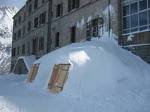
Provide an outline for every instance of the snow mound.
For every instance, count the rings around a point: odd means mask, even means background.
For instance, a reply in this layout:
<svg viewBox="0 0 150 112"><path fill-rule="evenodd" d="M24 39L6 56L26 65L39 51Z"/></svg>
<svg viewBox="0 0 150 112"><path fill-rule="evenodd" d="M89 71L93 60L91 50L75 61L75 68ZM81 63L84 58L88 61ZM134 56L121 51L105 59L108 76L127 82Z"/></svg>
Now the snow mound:
<svg viewBox="0 0 150 112"><path fill-rule="evenodd" d="M127 51L123 49L116 44L112 38L105 37L93 40L89 42L80 43L72 44L63 48L59 49L44 56L34 63L40 63L39 71L35 80L31 85L32 90L43 92L42 91L47 89L48 82L51 76L52 71L54 64L67 63L71 63L71 68L69 72L69 77L66 83L62 92L56 95L49 93L51 96L51 100L49 103L53 112L58 112L67 108L68 106L69 112L99 112L97 111L106 112L148 112L150 109L150 66L144 62L138 57ZM51 106L56 104L60 107Z"/></svg>

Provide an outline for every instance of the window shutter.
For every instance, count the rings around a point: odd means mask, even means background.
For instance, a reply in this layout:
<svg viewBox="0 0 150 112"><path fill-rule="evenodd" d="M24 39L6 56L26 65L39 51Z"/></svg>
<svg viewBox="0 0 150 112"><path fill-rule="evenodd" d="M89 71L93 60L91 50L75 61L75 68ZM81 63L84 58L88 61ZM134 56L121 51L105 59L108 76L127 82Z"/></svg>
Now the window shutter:
<svg viewBox="0 0 150 112"><path fill-rule="evenodd" d="M39 67L40 64L35 64L33 65L32 66L32 67L29 73L28 77L27 82L31 83L35 78L37 74Z"/></svg>
<svg viewBox="0 0 150 112"><path fill-rule="evenodd" d="M48 84L48 90L53 93L58 93L62 91L64 87L64 85L68 77L69 72L70 64L61 64L57 65L54 65L54 66L51 78Z"/></svg>

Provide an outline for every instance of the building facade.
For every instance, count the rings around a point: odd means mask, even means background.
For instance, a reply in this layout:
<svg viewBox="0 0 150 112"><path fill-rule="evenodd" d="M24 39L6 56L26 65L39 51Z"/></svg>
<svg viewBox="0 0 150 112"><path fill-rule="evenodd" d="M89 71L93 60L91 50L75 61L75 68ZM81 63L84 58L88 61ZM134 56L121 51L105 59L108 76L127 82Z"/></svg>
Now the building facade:
<svg viewBox="0 0 150 112"><path fill-rule="evenodd" d="M131 51L135 54L139 56L144 60L149 63L150 63L150 0L123 0L122 5L122 35L120 39L119 38L119 43L125 48Z"/></svg>
<svg viewBox="0 0 150 112"><path fill-rule="evenodd" d="M35 55L37 59L45 54L50 52L56 49L69 44L82 41L89 40L93 37L99 37L103 36L105 32L110 32L117 36L120 45L136 54L140 56L145 60L149 62L150 58L149 37L150 39L150 0L28 0L25 5L14 17L13 43L12 46L12 70L17 62L18 57L22 56L26 56Z"/></svg>
<svg viewBox="0 0 150 112"><path fill-rule="evenodd" d="M47 0L28 0L26 3L26 4L14 17L13 37L12 48L12 71L17 62L19 57L24 56L26 56L35 55L37 59L38 58L47 53L47 49L48 23L48 17L49 5L49 1ZM25 69L21 66L22 65L24 64L20 64L20 66L17 71L19 71L16 73L19 73Z"/></svg>

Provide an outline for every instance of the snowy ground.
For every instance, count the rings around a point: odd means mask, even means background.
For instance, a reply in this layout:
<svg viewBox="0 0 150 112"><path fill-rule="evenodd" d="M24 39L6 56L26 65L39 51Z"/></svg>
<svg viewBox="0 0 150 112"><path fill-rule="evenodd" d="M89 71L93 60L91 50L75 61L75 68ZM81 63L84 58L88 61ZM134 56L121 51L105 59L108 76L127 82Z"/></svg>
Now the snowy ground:
<svg viewBox="0 0 150 112"><path fill-rule="evenodd" d="M0 76L0 112L150 112L150 66L141 60L139 57L135 56L129 52L122 49L118 46L112 40L107 38L95 41L73 44L55 51L42 57L34 63L40 63L39 71L35 80L32 84L27 84L26 81L27 75L18 76L12 75ZM47 83L50 78L50 75L54 64L63 63L67 63L71 63L71 68L69 73L69 77L63 91L59 94L52 94L47 91Z"/></svg>

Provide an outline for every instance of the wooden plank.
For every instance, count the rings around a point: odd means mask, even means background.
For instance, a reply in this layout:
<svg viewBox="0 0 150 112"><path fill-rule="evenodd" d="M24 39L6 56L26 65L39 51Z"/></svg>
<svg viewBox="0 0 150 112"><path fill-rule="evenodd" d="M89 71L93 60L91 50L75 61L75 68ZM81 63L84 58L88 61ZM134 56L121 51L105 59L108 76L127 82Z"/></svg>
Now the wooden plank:
<svg viewBox="0 0 150 112"><path fill-rule="evenodd" d="M35 78L37 74L39 68L39 64L35 64L33 65L32 66L32 67L29 73L28 77L27 82L31 83Z"/></svg>
<svg viewBox="0 0 150 112"><path fill-rule="evenodd" d="M48 88L50 92L54 93L58 93L62 91L65 83L68 78L69 71L70 65L71 64L60 64L58 65L54 65L53 70L50 81L49 80Z"/></svg>

